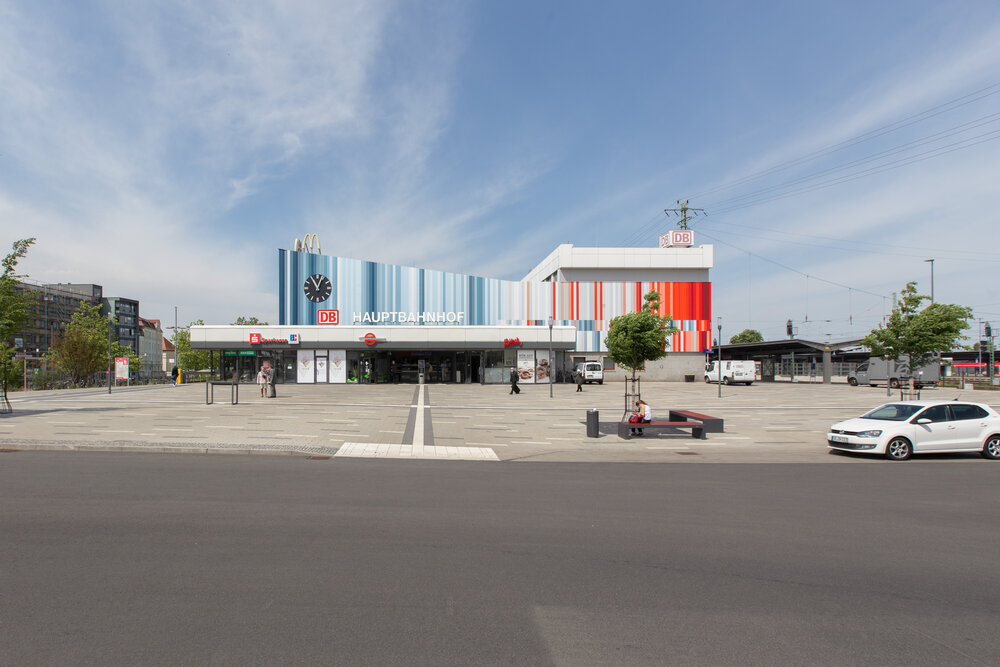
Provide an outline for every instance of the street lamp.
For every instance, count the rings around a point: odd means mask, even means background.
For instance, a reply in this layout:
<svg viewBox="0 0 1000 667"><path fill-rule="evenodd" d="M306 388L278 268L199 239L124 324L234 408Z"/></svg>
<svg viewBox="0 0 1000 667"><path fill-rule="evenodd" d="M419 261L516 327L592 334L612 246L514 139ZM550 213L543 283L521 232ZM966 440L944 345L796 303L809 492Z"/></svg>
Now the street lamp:
<svg viewBox="0 0 1000 667"><path fill-rule="evenodd" d="M718 397L721 398L722 375L721 354L722 338L721 334L722 328L721 316L717 318L718 325L718 356L717 354L718 362L717 364L718 368Z"/></svg>
<svg viewBox="0 0 1000 667"><path fill-rule="evenodd" d="M931 282L930 298L932 305L934 302L934 263L935 259L926 259L924 263L930 263L930 270Z"/></svg>
<svg viewBox="0 0 1000 667"><path fill-rule="evenodd" d="M114 360L112 356L112 331L114 316L109 308L108 317L108 350L109 362L108 385L108 391L110 395L112 392L112 388L113 366Z"/></svg>
<svg viewBox="0 0 1000 667"><path fill-rule="evenodd" d="M553 398L553 382L552 378L554 365L554 361L552 347L552 336L553 332L554 318L550 317L548 318L549 338L549 366L548 370L549 374L550 398Z"/></svg>

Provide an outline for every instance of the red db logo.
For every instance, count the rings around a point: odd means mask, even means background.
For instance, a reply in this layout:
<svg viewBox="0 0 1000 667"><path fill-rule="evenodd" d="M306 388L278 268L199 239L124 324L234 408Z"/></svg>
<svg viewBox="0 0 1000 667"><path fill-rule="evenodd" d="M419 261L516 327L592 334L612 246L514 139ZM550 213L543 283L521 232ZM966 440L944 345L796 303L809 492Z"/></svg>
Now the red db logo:
<svg viewBox="0 0 1000 667"><path fill-rule="evenodd" d="M322 309L318 310L317 309L318 325L339 325L339 310L335 309Z"/></svg>

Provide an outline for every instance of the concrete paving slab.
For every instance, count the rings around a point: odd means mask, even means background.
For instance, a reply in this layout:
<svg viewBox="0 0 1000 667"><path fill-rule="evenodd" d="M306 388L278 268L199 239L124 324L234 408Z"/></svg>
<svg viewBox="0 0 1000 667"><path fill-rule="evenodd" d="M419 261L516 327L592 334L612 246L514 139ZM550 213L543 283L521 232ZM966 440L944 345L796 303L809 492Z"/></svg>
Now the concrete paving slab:
<svg viewBox="0 0 1000 667"><path fill-rule="evenodd" d="M432 384L417 395L414 385L284 385L275 400L250 394L237 405L218 402L206 406L203 385L119 388L112 393L95 389L10 393L14 413L0 416L0 448L124 451L173 451L286 455L329 455L346 444L395 445L393 456L410 456L421 447L490 449L501 461L736 462L808 462L855 463L869 459L828 454L824 434L831 423L861 413L887 400L885 389L835 385L782 383L724 387L719 399L716 386L699 383L648 383L643 384L643 395L658 416L670 408L688 409L724 418L725 432L697 442L685 432L628 441L616 437L616 422L624 412L623 385L591 385L576 393L574 385L556 385L551 399L546 385L522 387L522 394L511 397L503 386ZM999 406L1000 394L952 389L924 389L924 397L960 398ZM600 438L586 438L586 412L594 408L600 412ZM418 432L413 426L420 412L426 425ZM696 452L698 456L677 456L682 449Z"/></svg>

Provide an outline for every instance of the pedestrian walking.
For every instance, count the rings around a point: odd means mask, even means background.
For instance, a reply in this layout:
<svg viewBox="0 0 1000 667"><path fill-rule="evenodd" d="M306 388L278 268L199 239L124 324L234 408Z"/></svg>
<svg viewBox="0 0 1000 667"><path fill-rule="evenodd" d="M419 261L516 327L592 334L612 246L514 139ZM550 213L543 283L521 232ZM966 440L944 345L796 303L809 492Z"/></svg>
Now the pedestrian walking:
<svg viewBox="0 0 1000 667"><path fill-rule="evenodd" d="M584 381L583 373L578 368L575 373L575 382L577 387L576 392L582 392L582 388Z"/></svg>
<svg viewBox="0 0 1000 667"><path fill-rule="evenodd" d="M510 375L510 381L511 387L510 394L519 394L520 390L518 386L518 382L519 376L516 368L512 368Z"/></svg>
<svg viewBox="0 0 1000 667"><path fill-rule="evenodd" d="M173 385L176 386L179 373L177 366L173 366L171 372L171 377Z"/></svg>

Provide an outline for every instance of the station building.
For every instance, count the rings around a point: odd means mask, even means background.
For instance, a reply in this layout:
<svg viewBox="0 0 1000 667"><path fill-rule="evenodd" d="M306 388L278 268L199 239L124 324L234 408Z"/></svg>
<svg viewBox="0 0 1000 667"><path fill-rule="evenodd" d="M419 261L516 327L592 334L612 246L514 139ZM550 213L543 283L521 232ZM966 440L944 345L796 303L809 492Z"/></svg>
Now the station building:
<svg viewBox="0 0 1000 667"><path fill-rule="evenodd" d="M694 246L692 230L674 230L661 236L660 247L614 248L559 246L519 281L506 280L326 255L313 235L277 253L278 324L267 326L194 326L191 330L192 348L212 350L214 373L250 382L260 367L274 368L279 383L339 383L426 382L506 383L512 368L516 368L523 384L568 381L577 362L596 360L602 362L608 382L624 375L609 359L604 341L612 318L642 309L644 295L654 289L661 295L661 315L671 315L678 332L668 339L668 357L648 364L642 377L648 380L682 380L687 375L702 375L705 351L712 346L710 269L713 261L712 245Z"/></svg>

